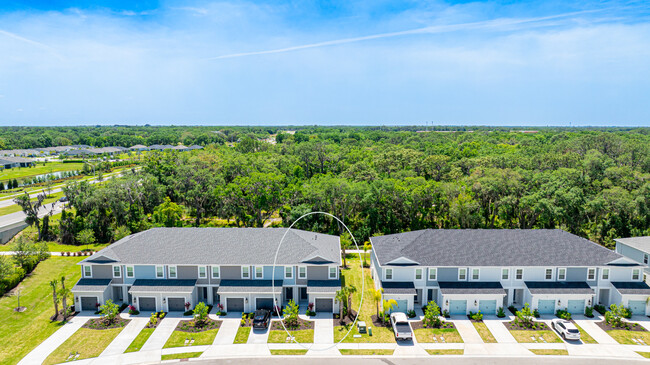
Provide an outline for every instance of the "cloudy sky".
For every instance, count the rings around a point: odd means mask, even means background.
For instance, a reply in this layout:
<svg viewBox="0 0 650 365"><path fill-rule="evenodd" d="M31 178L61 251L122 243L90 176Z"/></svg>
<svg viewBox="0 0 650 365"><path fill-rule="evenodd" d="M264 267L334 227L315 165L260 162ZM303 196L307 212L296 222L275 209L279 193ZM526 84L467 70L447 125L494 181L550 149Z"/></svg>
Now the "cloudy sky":
<svg viewBox="0 0 650 365"><path fill-rule="evenodd" d="M556 125L650 126L650 1L501 1L473 2L353 0L333 1L131 1L14 0L0 2L0 125L157 124L349 124L360 125L425 124Z"/></svg>

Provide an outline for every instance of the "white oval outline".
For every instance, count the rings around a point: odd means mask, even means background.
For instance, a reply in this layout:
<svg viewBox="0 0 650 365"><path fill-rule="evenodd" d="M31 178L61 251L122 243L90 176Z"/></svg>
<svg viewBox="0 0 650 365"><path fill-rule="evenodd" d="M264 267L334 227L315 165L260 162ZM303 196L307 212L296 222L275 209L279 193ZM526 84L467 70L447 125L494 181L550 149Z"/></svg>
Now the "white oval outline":
<svg viewBox="0 0 650 365"><path fill-rule="evenodd" d="M318 349L312 349L313 345L309 347L306 346L295 339L286 328L282 319L280 319L280 322L285 331L295 344L300 345L303 349L319 351L325 351L337 346L339 344L350 334L356 323L362 307L365 287L365 276L363 264L359 247L355 238L347 226L337 217L329 213L320 211L315 211L304 214L293 222L284 233L276 250L272 268L273 277L275 276L275 271L278 254L284 239L293 226L303 218L315 214L323 214L331 217L335 219L344 226L344 227L350 235L357 249L360 261L362 277L361 297L357 313L353 322L345 336L337 342L326 348ZM275 291L275 279L272 278L272 295L275 302L278 303ZM275 305L274 308L277 315L281 318L279 311L279 306ZM296 274L294 276L295 280L297 280ZM339 250L339 256L341 253L340 248ZM270 327L268 331L272 331Z"/></svg>

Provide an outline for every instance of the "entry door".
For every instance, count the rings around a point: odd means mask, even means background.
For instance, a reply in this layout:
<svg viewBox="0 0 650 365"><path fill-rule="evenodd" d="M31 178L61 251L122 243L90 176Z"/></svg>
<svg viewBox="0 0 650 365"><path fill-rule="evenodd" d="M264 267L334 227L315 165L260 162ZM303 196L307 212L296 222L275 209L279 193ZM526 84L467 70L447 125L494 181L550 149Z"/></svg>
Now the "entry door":
<svg viewBox="0 0 650 365"><path fill-rule="evenodd" d="M307 289L306 287L300 287L300 299L301 301L305 301L308 300Z"/></svg>
<svg viewBox="0 0 650 365"><path fill-rule="evenodd" d="M414 301L416 304L420 304L422 299L422 289L416 289L416 295Z"/></svg>
<svg viewBox="0 0 650 365"><path fill-rule="evenodd" d="M291 287L286 287L285 289L284 287L285 297L285 302L289 302L287 301L293 300L293 288Z"/></svg>

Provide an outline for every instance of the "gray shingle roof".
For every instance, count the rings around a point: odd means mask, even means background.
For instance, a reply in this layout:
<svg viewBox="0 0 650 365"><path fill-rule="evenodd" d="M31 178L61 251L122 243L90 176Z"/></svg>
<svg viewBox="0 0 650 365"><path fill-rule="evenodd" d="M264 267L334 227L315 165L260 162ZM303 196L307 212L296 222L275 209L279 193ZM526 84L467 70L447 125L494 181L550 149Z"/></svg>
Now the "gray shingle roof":
<svg viewBox="0 0 650 365"><path fill-rule="evenodd" d="M545 281L525 281L525 283L532 295L533 294L595 294L594 290L585 282L565 281L567 282Z"/></svg>
<svg viewBox="0 0 650 365"><path fill-rule="evenodd" d="M180 280L170 279L166 280L162 279L137 279L133 284L129 290L130 293L137 292L139 293L144 292L155 292L153 293L162 292L185 293L192 293L196 284L196 280Z"/></svg>
<svg viewBox="0 0 650 365"><path fill-rule="evenodd" d="M520 266L602 266L623 256L590 241L559 229L533 229L529 230L509 229L429 229L370 238L381 266L403 256L424 266L455 267L481 266L485 267Z"/></svg>
<svg viewBox="0 0 650 365"><path fill-rule="evenodd" d="M505 295L506 293L500 282L470 282L463 281L459 282L438 282L441 294L501 294Z"/></svg>
<svg viewBox="0 0 650 365"><path fill-rule="evenodd" d="M283 281L281 280L275 280L275 290L273 290L272 281L270 280L221 280L217 292L218 294L231 293L271 293L280 294L282 289Z"/></svg>
<svg viewBox="0 0 650 365"><path fill-rule="evenodd" d="M650 295L650 286L644 282L610 282L615 287L617 291L622 294L633 295L637 294L640 295Z"/></svg>
<svg viewBox="0 0 650 365"><path fill-rule="evenodd" d="M141 264L204 265L212 264L223 265L272 265L279 244L288 228L154 228L124 238L82 261L87 262L102 260L102 256L124 264ZM341 262L339 237L335 236L299 230L291 229L283 240L277 259L276 265L299 264L307 262L325 264ZM313 260L319 257L324 260Z"/></svg>
<svg viewBox="0 0 650 365"><path fill-rule="evenodd" d="M341 289L341 280L339 279L337 280L308 280L307 289L307 293L334 293Z"/></svg>
<svg viewBox="0 0 650 365"><path fill-rule="evenodd" d="M641 236L637 237L621 238L615 239L615 241L619 242L631 247L642 251L650 254L650 236Z"/></svg>
<svg viewBox="0 0 650 365"><path fill-rule="evenodd" d="M111 283L112 279L96 279L82 278L76 283L72 289L73 292L103 292L110 283Z"/></svg>
<svg viewBox="0 0 650 365"><path fill-rule="evenodd" d="M390 294L411 295L416 295L416 291L413 282L400 282L386 281L382 281L381 284L384 290L384 294Z"/></svg>

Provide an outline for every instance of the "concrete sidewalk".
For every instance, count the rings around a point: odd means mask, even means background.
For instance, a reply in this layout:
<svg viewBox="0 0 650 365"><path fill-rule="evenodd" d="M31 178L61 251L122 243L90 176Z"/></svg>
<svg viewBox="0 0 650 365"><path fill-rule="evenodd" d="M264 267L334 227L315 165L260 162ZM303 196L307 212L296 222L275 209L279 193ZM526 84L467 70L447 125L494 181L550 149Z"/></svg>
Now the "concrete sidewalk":
<svg viewBox="0 0 650 365"><path fill-rule="evenodd" d="M50 336L38 346L25 356L18 364L23 365L39 364L43 363L48 356L69 338L91 318L97 317L96 316L79 314L71 319L58 330Z"/></svg>
<svg viewBox="0 0 650 365"><path fill-rule="evenodd" d="M147 324L149 322L149 318L132 318L129 323L107 347L99 356L102 357L121 354L125 352L128 347Z"/></svg>

